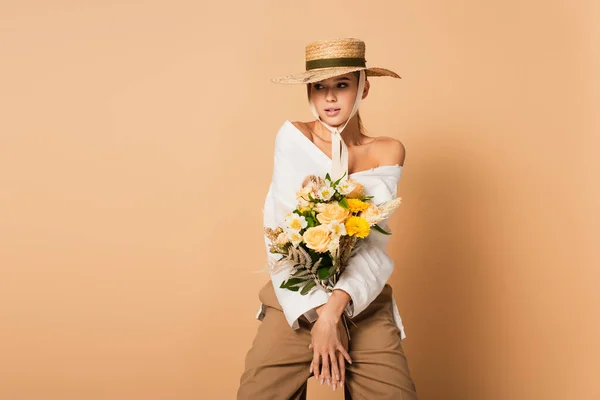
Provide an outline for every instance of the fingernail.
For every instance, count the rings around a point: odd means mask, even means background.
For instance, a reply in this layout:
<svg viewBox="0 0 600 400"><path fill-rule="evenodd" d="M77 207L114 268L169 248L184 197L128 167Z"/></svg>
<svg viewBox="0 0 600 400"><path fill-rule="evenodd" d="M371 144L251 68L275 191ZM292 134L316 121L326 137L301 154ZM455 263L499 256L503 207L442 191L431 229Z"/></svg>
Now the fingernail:
<svg viewBox="0 0 600 400"><path fill-rule="evenodd" d="M336 380L340 381L338 380L340 380L339 375L336 375Z"/></svg>
<svg viewBox="0 0 600 400"><path fill-rule="evenodd" d="M330 379L327 379L327 384L330 385L331 385L331 383Z"/></svg>
<svg viewBox="0 0 600 400"><path fill-rule="evenodd" d="M322 385L324 381L324 378L321 378L320 383Z"/></svg>
<svg viewBox="0 0 600 400"><path fill-rule="evenodd" d="M337 390L336 389L336 384L334 384L333 387L333 391Z"/></svg>

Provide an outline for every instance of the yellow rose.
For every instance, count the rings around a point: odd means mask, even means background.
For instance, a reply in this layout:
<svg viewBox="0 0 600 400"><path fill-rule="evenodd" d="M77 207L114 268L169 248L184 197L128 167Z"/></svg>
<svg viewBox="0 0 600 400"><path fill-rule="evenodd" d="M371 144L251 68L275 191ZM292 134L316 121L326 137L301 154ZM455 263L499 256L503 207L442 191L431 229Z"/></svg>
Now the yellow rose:
<svg viewBox="0 0 600 400"><path fill-rule="evenodd" d="M313 208L317 213L322 213L325 208L327 204L328 203L316 203Z"/></svg>
<svg viewBox="0 0 600 400"><path fill-rule="evenodd" d="M361 217L353 216L346 221L345 225L347 233L350 237L355 235L360 238L366 237L370 232L370 226L366 219Z"/></svg>
<svg viewBox="0 0 600 400"><path fill-rule="evenodd" d="M296 196L297 200L301 206L306 207L310 204L309 195L312 191L312 189L310 186L306 186L296 191Z"/></svg>
<svg viewBox="0 0 600 400"><path fill-rule="evenodd" d="M380 221L380 217L381 213L380 209L375 205L373 204L369 204L369 207L365 210L359 214L359 216L365 218L369 223L371 225Z"/></svg>
<svg viewBox="0 0 600 400"><path fill-rule="evenodd" d="M355 187L350 193L346 195L346 197L351 198L355 198L362 197L364 194L364 188L359 182L354 180L348 179L348 181L355 185Z"/></svg>
<svg viewBox="0 0 600 400"><path fill-rule="evenodd" d="M321 226L312 227L306 230L303 235L303 239L306 244L309 248L321 253L328 251L328 246L331 239L329 230L326 226L320 225Z"/></svg>
<svg viewBox="0 0 600 400"><path fill-rule="evenodd" d="M340 206L337 202L332 202L334 203L329 203L323 206L322 207L320 212L317 216L318 221L322 224L328 224L332 221L336 221L341 223L350 215L350 211Z"/></svg>
<svg viewBox="0 0 600 400"><path fill-rule="evenodd" d="M299 199L302 198L308 201L309 199L308 194L312 192L312 188L309 186L305 186L297 191L296 195L298 200Z"/></svg>

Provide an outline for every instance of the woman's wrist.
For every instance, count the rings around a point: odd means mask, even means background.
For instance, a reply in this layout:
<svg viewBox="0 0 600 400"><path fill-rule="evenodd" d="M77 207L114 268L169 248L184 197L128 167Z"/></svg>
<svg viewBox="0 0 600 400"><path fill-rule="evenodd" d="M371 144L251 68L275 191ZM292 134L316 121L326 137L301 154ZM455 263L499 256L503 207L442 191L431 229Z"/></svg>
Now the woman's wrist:
<svg viewBox="0 0 600 400"><path fill-rule="evenodd" d="M322 317L334 319L337 323L340 320L341 316L351 299L350 295L346 292L340 289L335 289L332 293L327 303L324 304L316 308L316 311L320 318Z"/></svg>

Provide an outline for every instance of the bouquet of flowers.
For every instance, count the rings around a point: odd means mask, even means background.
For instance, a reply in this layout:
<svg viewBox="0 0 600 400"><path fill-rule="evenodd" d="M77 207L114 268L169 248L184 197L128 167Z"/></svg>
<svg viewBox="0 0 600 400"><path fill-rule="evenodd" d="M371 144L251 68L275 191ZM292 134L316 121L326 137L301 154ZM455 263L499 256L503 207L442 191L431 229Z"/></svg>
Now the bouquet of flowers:
<svg viewBox="0 0 600 400"><path fill-rule="evenodd" d="M379 205L372 204L372 196L366 196L362 185L356 181L342 177L333 182L328 174L323 178L312 174L305 178L301 187L296 194L298 206L285 217L285 226L274 228L263 228L269 241L270 252L283 255L269 267L274 271L280 271L285 268L290 268L289 278L282 283L280 287L307 295L315 286L331 292L352 255L353 249L358 248L360 241L368 237L372 228L384 234L390 235L377 224L388 217L401 203L401 198L396 198Z"/></svg>

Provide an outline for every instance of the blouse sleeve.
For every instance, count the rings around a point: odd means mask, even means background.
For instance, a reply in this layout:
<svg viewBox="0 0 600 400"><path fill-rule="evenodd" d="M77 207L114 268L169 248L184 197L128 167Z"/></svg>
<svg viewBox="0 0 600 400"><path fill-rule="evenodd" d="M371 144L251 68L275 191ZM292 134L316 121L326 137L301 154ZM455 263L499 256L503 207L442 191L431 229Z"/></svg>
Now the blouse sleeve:
<svg viewBox="0 0 600 400"><path fill-rule="evenodd" d="M288 323L292 329L299 329L298 318L304 314L311 323L316 319L316 313L315 308L327 302L329 298L330 294L320 289L316 288L306 295L302 295L298 292L280 288L280 286L289 276L289 270L285 269L275 273L270 272L270 277L272 281L276 296L281 306ZM277 210L275 198L275 186L284 178L283 173L286 171L274 171L272 180L265 201L263 213L263 223L264 227L277 228L276 210ZM268 258L270 264L282 257L280 254L274 254L269 251L269 241L268 236L264 235L265 244ZM284 168L284 165L275 163L274 168Z"/></svg>
<svg viewBox="0 0 600 400"><path fill-rule="evenodd" d="M345 269L335 286L334 290L341 289L348 293L351 299L344 312L349 317L353 317L364 311L381 292L394 270L394 262L386 251L391 235L386 235L372 229L370 234L360 242L355 251L351 256ZM391 232L388 222L389 217L378 223L381 228L387 232ZM398 183L396 180L392 193L395 197Z"/></svg>

